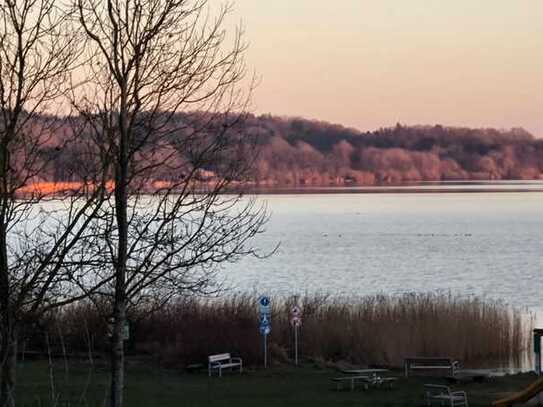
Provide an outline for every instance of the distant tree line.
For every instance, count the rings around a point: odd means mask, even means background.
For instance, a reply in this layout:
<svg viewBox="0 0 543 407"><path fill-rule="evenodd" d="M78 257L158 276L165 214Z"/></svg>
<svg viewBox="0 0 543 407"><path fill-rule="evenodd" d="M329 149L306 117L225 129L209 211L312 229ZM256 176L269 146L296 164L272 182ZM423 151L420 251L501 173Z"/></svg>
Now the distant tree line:
<svg viewBox="0 0 543 407"><path fill-rule="evenodd" d="M543 140L536 139L524 129L518 128L509 130L477 129L437 126L403 126L398 124L394 127L365 132L326 123L299 119L283 119L266 116L254 118L254 127L260 130L263 146L254 178L258 183L272 185L373 185L420 181L534 179L540 178L543 170Z"/></svg>
<svg viewBox="0 0 543 407"><path fill-rule="evenodd" d="M539 179L543 177L543 142L521 128L506 130L432 126L405 126L398 124L394 127L365 132L324 122L292 118L284 118L267 115L257 116L249 115L244 122L241 131L260 144L259 153L251 174L245 174L254 185L268 187L272 186L375 185L422 181ZM42 175L44 181L74 181L74 165L80 165L81 147L74 143L60 155L52 145L47 152L55 159L49 160L50 166ZM225 175L214 163L210 161L198 174L200 181L206 182ZM191 128L204 121L205 115L193 113L176 114L176 121L191 124L186 127ZM153 182L170 181L179 174L167 172L163 174L155 173ZM164 150L177 147L164 143Z"/></svg>

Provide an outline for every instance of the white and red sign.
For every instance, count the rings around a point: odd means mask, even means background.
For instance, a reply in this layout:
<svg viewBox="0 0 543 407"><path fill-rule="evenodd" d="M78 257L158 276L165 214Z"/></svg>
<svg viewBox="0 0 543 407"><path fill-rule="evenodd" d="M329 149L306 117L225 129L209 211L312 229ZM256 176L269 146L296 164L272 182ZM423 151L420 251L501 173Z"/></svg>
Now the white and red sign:
<svg viewBox="0 0 543 407"><path fill-rule="evenodd" d="M301 309L297 306L295 306L291 308L290 318L290 322L291 326L296 327L300 327L302 324L302 316Z"/></svg>

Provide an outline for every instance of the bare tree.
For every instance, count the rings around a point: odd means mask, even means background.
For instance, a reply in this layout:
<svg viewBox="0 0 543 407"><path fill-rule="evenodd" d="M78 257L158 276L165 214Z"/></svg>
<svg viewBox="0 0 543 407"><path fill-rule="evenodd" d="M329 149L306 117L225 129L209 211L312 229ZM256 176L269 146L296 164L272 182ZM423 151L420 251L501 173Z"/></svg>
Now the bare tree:
<svg viewBox="0 0 543 407"><path fill-rule="evenodd" d="M88 294L75 288L67 290L70 278L63 264L71 250L100 206L100 198L106 185L95 179L68 186L57 185L52 188L44 188L39 184L49 173L51 164L76 133L65 128L66 118L60 119L55 114L62 113L60 100L64 92L70 70L78 56L75 37L71 36L66 13L58 9L54 0L7 0L1 2L0 11L0 368L0 406L15 406L14 390L15 386L18 339L25 315L38 315L46 310L75 300Z"/></svg>
<svg viewBox="0 0 543 407"><path fill-rule="evenodd" d="M255 143L244 134L242 126L252 84L247 86L249 92L242 92L245 73L243 54L245 49L240 28L229 34L225 29L225 19L231 7L225 6L212 14L208 0L75 0L81 25L88 38L89 67L81 76L86 78L85 91L74 94L74 105L87 120L85 135L104 151L113 191L99 218L93 223L94 231L80 250L102 256L105 267L94 268L95 281L106 281L114 275L113 283L99 292L110 300L113 321L111 361L111 406L119 407L123 404L124 354L122 331L128 307L142 301L151 301L158 306L177 294L203 294L215 290L215 273L222 262L235 261L242 256L255 253L248 240L261 231L267 218L266 209L239 193L255 157Z"/></svg>

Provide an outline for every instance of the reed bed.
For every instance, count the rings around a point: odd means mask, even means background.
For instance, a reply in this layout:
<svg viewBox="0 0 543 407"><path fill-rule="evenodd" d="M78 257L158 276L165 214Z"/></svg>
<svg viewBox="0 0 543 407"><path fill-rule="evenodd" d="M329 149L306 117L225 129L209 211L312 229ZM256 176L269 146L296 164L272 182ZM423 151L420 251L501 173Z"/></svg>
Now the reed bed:
<svg viewBox="0 0 543 407"><path fill-rule="evenodd" d="M294 304L300 305L303 311L303 324L300 330L300 356L306 360L362 365L401 366L404 358L410 356L447 356L458 359L467 367L518 365L530 347L533 319L527 313L498 302L441 294L408 294L399 296L374 296L352 299L339 299L329 296L292 297L274 301L272 312L272 332L268 339L272 363L290 363L293 353L293 331L289 324L289 311ZM128 354L149 355L168 367L180 367L205 361L208 354L229 352L240 355L248 365L262 363L262 342L257 326L257 298L247 295L204 300L191 298L178 300L166 306L158 312L150 312L144 306L130 312L131 336L127 344ZM51 338L58 337L63 347L72 351L86 352L87 348L99 353L107 349L107 326L90 304L77 304L63 310L52 317L47 325Z"/></svg>

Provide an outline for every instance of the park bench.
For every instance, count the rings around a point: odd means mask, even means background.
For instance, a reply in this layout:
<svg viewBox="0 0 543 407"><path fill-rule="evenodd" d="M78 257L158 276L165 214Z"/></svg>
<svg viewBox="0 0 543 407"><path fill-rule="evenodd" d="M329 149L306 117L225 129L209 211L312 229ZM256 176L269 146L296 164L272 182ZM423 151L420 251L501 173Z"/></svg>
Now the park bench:
<svg viewBox="0 0 543 407"><path fill-rule="evenodd" d="M230 369L239 368L240 375L242 372L242 359L237 357L231 357L230 353L224 353L222 354L210 355L208 358L208 370L209 376L213 376L212 375L213 370L217 370L219 377L222 377L222 369Z"/></svg>
<svg viewBox="0 0 543 407"><path fill-rule="evenodd" d="M447 370L450 372L450 376L454 377L459 366L459 361L454 361L450 358L442 357L411 357L404 360L405 377L409 377L410 370Z"/></svg>
<svg viewBox="0 0 543 407"><path fill-rule="evenodd" d="M425 395L425 399L427 407L431 407L434 403L440 406L461 407L469 407L466 393L463 391L452 391L448 386L440 385L428 384L424 384Z"/></svg>

